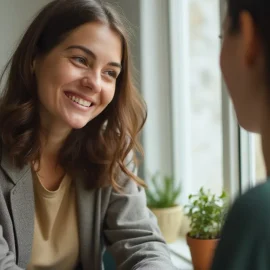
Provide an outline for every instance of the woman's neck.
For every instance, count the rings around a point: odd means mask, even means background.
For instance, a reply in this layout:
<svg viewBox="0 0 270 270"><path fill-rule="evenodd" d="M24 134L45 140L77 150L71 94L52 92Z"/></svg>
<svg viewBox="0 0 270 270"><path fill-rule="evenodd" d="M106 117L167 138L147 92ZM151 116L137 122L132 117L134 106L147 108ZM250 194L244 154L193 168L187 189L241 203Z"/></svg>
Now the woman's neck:
<svg viewBox="0 0 270 270"><path fill-rule="evenodd" d="M50 131L43 129L42 129L40 133L41 149L41 155L44 156L53 157L53 156L57 157L59 153L59 152L63 145L69 133L70 132L66 132L58 130L54 130L50 129Z"/></svg>
<svg viewBox="0 0 270 270"><path fill-rule="evenodd" d="M40 135L41 147L41 154L39 162L36 164L34 164L34 168L37 172L38 177L43 186L49 190L56 190L59 186L65 174L65 169L60 166L59 161L59 153L65 141L71 130L67 128L62 127L58 124L52 124L52 123L48 126L41 125Z"/></svg>
<svg viewBox="0 0 270 270"><path fill-rule="evenodd" d="M71 128L61 121L49 116L46 112L41 112L41 128L40 132L41 150L41 154L42 156L57 157L59 153L60 150L71 131Z"/></svg>
<svg viewBox="0 0 270 270"><path fill-rule="evenodd" d="M260 135L261 133L261 140L262 150L264 158L265 165L267 176L270 176L270 109L268 105L266 109L264 109L263 117L262 121Z"/></svg>
<svg viewBox="0 0 270 270"><path fill-rule="evenodd" d="M261 138L262 140L262 152L263 152L265 168L267 177L269 177L270 175L270 142L269 137L267 138L266 134L262 134ZM269 135L270 137L270 132Z"/></svg>

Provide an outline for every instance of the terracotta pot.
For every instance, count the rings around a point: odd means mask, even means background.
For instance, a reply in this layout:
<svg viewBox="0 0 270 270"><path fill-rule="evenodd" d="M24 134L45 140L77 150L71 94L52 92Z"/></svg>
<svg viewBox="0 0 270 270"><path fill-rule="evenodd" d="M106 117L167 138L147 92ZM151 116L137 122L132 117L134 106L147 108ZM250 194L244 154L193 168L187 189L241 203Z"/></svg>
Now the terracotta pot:
<svg viewBox="0 0 270 270"><path fill-rule="evenodd" d="M175 207L165 208L151 208L152 212L154 213L157 218L158 224L166 242L169 243L176 241L179 235L180 228L183 215L182 207L180 206L173 206Z"/></svg>
<svg viewBox="0 0 270 270"><path fill-rule="evenodd" d="M190 249L192 259L193 267L194 265L194 270L209 270L211 266L214 253L219 239L212 239L208 240L198 239L192 238L187 235L186 240L187 238L187 243Z"/></svg>

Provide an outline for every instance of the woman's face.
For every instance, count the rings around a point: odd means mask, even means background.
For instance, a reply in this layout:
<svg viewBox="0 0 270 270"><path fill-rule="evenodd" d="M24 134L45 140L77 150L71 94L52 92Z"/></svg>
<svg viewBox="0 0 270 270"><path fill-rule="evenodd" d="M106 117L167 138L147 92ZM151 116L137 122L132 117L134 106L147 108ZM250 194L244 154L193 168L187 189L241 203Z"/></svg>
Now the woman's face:
<svg viewBox="0 0 270 270"><path fill-rule="evenodd" d="M41 118L48 123L54 123L67 126L69 128L79 129L83 127L90 121L102 112L112 100L114 96L116 84L116 80L121 70L122 48L121 37L107 26L101 23L96 22L84 24L70 33L65 40L44 56L38 56L34 62L34 72L37 80L38 94L41 106L40 110Z"/></svg>
<svg viewBox="0 0 270 270"><path fill-rule="evenodd" d="M224 22L223 29L224 33L220 58L221 69L232 100L239 123L242 127L249 131L256 132L260 132L260 128L261 116L263 104L265 87L264 86L265 79L264 74L263 50L258 37L254 23L249 13L241 13L239 20L239 31L232 33L229 31L230 25L230 18L227 17Z"/></svg>

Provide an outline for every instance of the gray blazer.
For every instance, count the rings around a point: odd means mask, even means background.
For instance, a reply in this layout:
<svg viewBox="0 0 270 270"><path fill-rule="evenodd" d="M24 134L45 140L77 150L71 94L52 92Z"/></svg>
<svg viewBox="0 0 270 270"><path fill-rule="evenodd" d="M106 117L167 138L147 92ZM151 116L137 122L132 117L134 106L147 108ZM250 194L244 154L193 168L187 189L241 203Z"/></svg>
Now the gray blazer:
<svg viewBox="0 0 270 270"><path fill-rule="evenodd" d="M146 201L144 189L138 186L122 173L121 181L124 185L125 193L121 194L114 192L111 187L92 190L86 189L83 179L75 179L76 185L79 223L80 255L81 269L90 269L99 270L103 269L102 262L102 257L105 245L113 255L119 269L124 270L147 270L171 270L176 269L171 262L167 246L162 238L155 219L146 206ZM31 169L29 165L19 170L12 165L3 149L0 149L1 156L0 171L0 270L14 270L25 269L31 255L34 226L34 198Z"/></svg>

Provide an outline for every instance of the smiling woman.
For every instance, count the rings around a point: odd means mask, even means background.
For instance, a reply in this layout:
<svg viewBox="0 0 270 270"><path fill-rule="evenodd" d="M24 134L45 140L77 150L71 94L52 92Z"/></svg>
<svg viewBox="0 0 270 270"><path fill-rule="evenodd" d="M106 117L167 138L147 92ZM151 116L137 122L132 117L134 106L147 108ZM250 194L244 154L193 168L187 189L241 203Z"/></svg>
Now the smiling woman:
<svg viewBox="0 0 270 270"><path fill-rule="evenodd" d="M63 42L54 48L45 56L37 56L34 61L33 71L35 72L37 83L38 94L41 106L42 115L41 120L46 119L47 124L45 125L47 130L53 130L56 126L58 134L60 125L66 133L65 126L69 129L75 128L79 129L83 127L99 114L109 105L113 98L115 92L116 80L121 71L122 47L120 35L105 24L96 22L82 25L70 33Z"/></svg>
<svg viewBox="0 0 270 270"><path fill-rule="evenodd" d="M0 269L7 269L102 269L102 253L105 246L110 250L115 259L119 269L173 269L169 254L154 217L147 209L143 182L136 175L136 152L141 150L138 137L146 119L146 110L145 105L133 83L131 72L131 64L127 32L118 14L108 4L92 0L55 0L43 8L28 28L2 75L1 80L7 75L7 80L0 101Z"/></svg>

